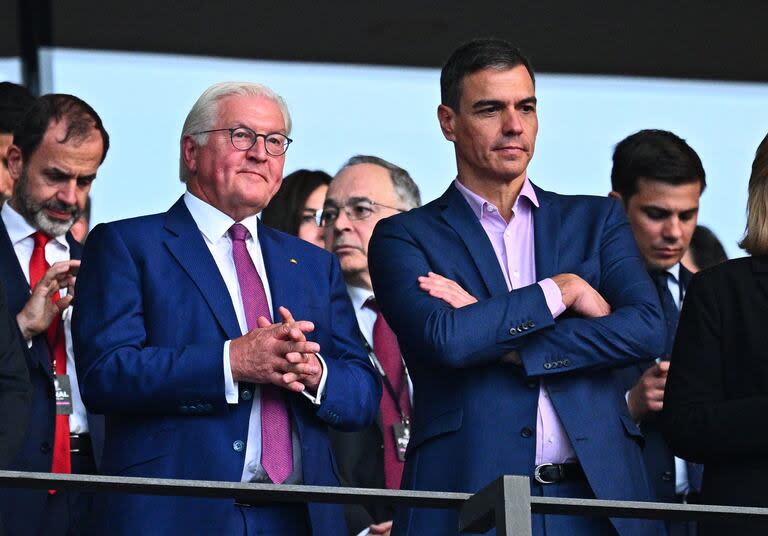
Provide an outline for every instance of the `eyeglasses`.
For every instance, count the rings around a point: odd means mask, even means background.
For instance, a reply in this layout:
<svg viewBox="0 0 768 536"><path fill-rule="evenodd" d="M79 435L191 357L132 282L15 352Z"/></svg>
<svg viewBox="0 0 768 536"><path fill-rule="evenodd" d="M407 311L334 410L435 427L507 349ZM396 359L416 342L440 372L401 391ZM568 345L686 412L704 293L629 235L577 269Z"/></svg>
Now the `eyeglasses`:
<svg viewBox="0 0 768 536"><path fill-rule="evenodd" d="M319 227L321 226L321 216L324 209L319 209L303 208L300 219L300 224L312 223Z"/></svg>
<svg viewBox="0 0 768 536"><path fill-rule="evenodd" d="M239 127L235 128L227 128L202 131L191 133L194 135L216 132L229 132L232 145L237 149L242 151L246 151L252 148L260 137L264 138L265 149L268 154L272 156L281 156L287 151L288 147L293 140L285 135L280 133L274 133L260 134L247 127Z"/></svg>
<svg viewBox="0 0 768 536"><path fill-rule="evenodd" d="M325 206L320 216L318 223L320 227L328 227L334 224L339 215L339 209L342 207L348 219L354 221L368 219L373 213L377 211L376 207L387 208L400 212L404 212L404 209L379 203L366 198L350 198L340 207L333 205Z"/></svg>

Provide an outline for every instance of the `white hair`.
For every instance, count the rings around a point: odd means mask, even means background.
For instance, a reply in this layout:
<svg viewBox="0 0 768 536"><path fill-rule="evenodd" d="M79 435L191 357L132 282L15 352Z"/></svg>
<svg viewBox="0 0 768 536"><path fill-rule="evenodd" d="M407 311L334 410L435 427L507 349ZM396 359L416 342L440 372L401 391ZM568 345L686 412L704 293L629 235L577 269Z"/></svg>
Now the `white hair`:
<svg viewBox="0 0 768 536"><path fill-rule="evenodd" d="M248 82L222 82L211 86L202 93L189 112L183 126L180 139L180 180L185 183L189 177L189 171L183 159L183 140L186 135L192 137L199 146L207 143L208 134L194 134L192 133L213 129L217 118L219 102L224 98L230 96L260 96L271 100L277 104L282 114L286 128L286 134L290 134L292 126L291 118L284 99L267 86Z"/></svg>

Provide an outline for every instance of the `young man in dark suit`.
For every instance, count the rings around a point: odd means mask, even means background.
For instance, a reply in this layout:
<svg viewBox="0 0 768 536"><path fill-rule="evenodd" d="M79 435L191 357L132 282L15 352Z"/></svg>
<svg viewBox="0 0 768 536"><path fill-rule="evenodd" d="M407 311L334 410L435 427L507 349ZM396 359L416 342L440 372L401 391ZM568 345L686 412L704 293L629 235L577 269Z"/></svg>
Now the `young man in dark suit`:
<svg viewBox="0 0 768 536"><path fill-rule="evenodd" d="M701 488L701 468L674 457L658 426L658 416L662 406L670 356L681 305L692 274L681 262L696 227L700 196L706 186L704 169L697 153L682 139L671 132L660 130L642 130L617 143L613 156L612 189L610 195L622 201L644 261L658 292L667 323L664 353L654 362L648 362L621 369L616 372L621 388L626 393L629 410L633 419L640 424L647 442L643 452L649 479L659 500L670 502L686 502L695 499ZM673 535L691 534L693 523L670 522L668 526Z"/></svg>

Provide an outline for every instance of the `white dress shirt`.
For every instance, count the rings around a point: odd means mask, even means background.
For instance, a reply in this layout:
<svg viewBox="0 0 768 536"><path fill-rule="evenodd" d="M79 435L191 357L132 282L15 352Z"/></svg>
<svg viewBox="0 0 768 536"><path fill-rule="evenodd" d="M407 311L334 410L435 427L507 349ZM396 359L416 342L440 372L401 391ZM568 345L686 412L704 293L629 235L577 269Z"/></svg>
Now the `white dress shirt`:
<svg viewBox="0 0 768 536"><path fill-rule="evenodd" d="M685 290L681 286L679 281L680 273L680 263L678 263L666 271L671 277L667 277L667 284L679 311L681 308ZM675 456L675 490L677 494L684 494L689 490L689 486L686 461Z"/></svg>
<svg viewBox="0 0 768 536"><path fill-rule="evenodd" d="M0 213L24 276L29 284L30 279L29 268L31 258L34 248L34 240L31 236L38 230L33 227L16 211L6 202L2 207ZM83 434L88 432L87 414L79 390L75 366L71 332L72 306L63 311L62 318L64 326L67 360L66 372L70 380L73 412L69 417L70 434ZM65 234L54 238L48 242L45 248L45 257L48 264L52 265L56 262L70 260L70 249ZM63 298L66 294L66 288L59 292ZM32 346L32 340L27 341L28 348Z"/></svg>
<svg viewBox="0 0 768 536"><path fill-rule="evenodd" d="M201 233L210 251L228 290L241 332L245 335L248 331L246 318L232 252L232 243L229 233L230 227L236 223L232 218L187 191L184 195L184 202ZM260 390L257 384L254 389L249 424L244 466L241 478L243 482L264 481L266 474L261 464L261 419ZM258 241L257 216L253 215L239 222L248 229L250 236L246 241L246 248L262 281L270 310L274 312L269 283L261 250ZM227 402L231 404L239 403L238 387L232 376L229 352L230 341L225 341L223 349L224 389ZM292 426L294 465L294 472L285 483L298 483L301 478L301 461L299 443L295 426ZM314 397L306 391L302 393L315 405L320 405L327 378L327 368L318 354L323 370L317 393Z"/></svg>

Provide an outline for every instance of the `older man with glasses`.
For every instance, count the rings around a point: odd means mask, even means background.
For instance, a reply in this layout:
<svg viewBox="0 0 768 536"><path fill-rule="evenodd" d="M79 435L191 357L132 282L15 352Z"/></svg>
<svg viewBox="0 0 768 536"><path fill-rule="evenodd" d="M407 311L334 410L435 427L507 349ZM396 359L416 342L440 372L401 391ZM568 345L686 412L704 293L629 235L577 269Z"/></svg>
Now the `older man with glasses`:
<svg viewBox="0 0 768 536"><path fill-rule="evenodd" d="M406 170L384 160L373 156L355 156L348 161L331 181L319 222L324 229L326 248L337 255L358 322L360 339L364 342L372 362L381 376L384 387L377 422L366 429L355 433L330 432L343 483L348 486L399 489L402 474L405 450L410 436L411 394L410 383L395 336L380 313L372 290L367 260L368 244L376 224L384 218L420 206L420 191ZM347 520L351 534L389 534L393 512L390 508L354 505L347 508Z"/></svg>
<svg viewBox="0 0 768 536"><path fill-rule="evenodd" d="M268 203L281 183L291 124L284 100L264 85L224 82L206 90L190 111L181 134L180 175L188 190L167 213L96 226L89 237L78 282L78 297L99 315L83 313L75 318L75 344L80 356L81 389L87 406L106 415L109 450L104 457L103 472L117 475L282 484L337 485L327 432L329 426L353 431L369 425L376 415L380 394L379 380L359 340L336 258L301 240L261 225L256 216ZM232 500L104 494L99 496L97 534L336 534L345 521L339 505L293 504L241 505Z"/></svg>

